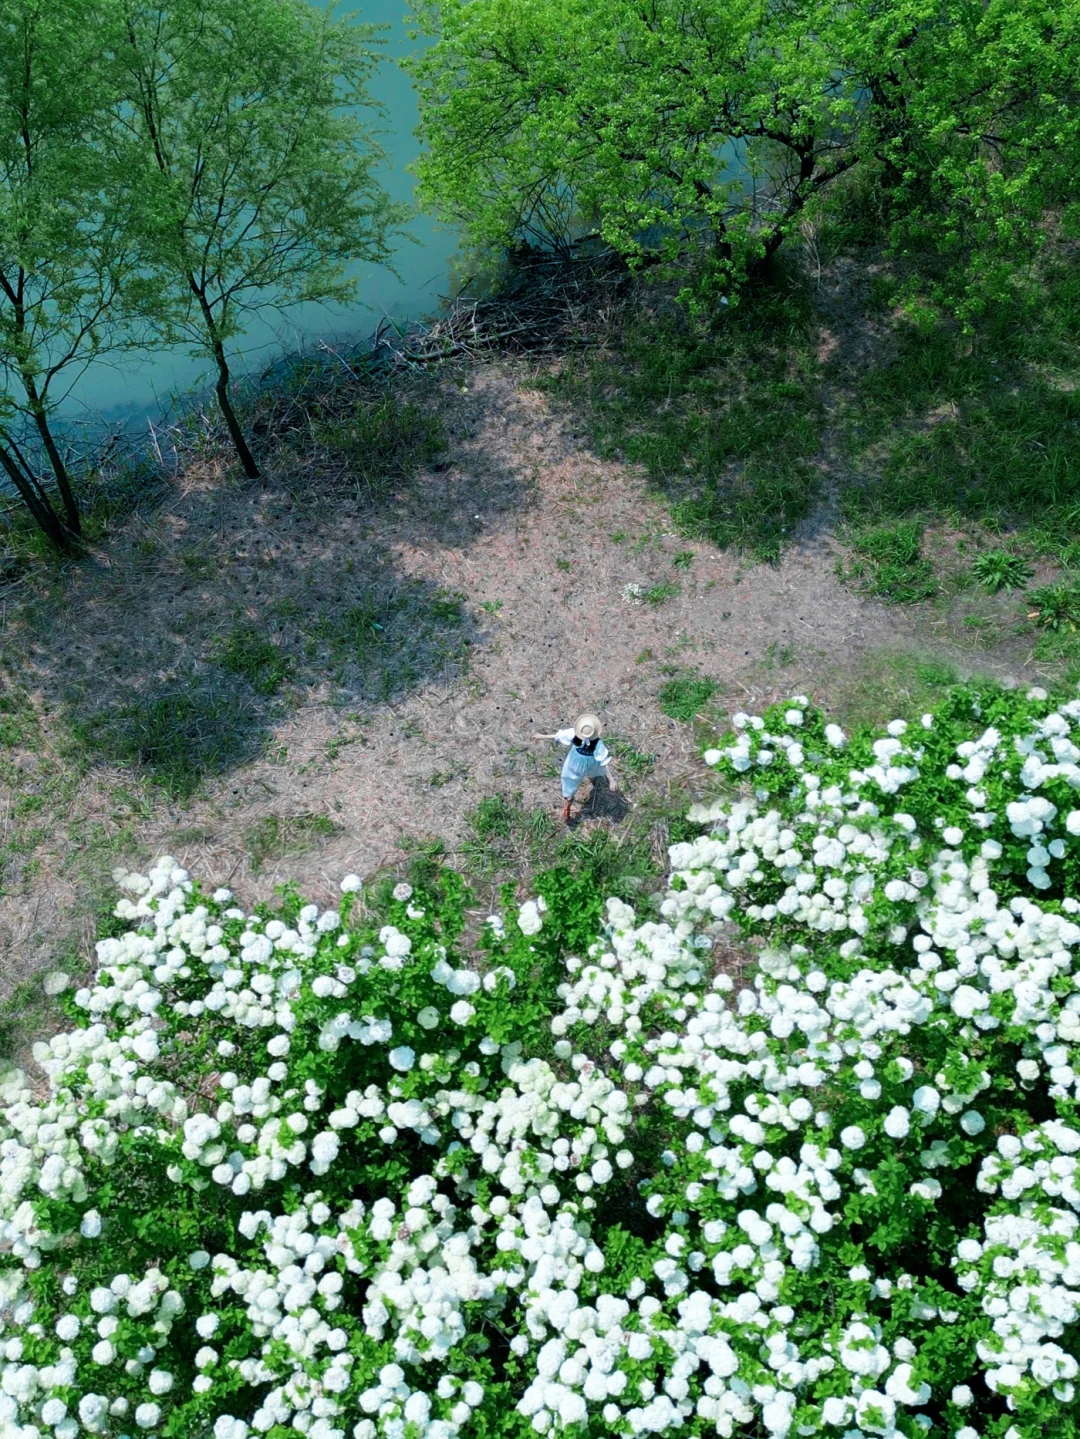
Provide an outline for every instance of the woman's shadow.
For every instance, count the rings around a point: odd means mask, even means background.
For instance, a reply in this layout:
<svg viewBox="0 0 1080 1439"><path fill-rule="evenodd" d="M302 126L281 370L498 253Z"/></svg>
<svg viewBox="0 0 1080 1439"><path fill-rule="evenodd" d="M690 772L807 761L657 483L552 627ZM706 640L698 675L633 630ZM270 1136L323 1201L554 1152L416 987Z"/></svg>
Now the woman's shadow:
<svg viewBox="0 0 1080 1439"><path fill-rule="evenodd" d="M591 793L576 815L571 816L569 827L573 828L590 819L604 819L614 824L623 821L629 812L631 805L621 790L613 790L607 778L603 776L591 779Z"/></svg>

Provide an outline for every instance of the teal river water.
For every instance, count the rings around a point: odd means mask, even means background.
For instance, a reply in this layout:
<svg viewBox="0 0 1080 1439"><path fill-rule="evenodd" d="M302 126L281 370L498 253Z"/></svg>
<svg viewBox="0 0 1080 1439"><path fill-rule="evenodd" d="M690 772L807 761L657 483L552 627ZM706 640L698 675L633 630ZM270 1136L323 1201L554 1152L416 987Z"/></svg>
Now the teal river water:
<svg viewBox="0 0 1080 1439"><path fill-rule="evenodd" d="M234 343L231 353L236 375L261 372L280 352L314 347L320 339L344 341L366 339L385 312L398 322L436 312L450 285L449 264L458 244L455 233L426 216L418 216L408 225L420 244L400 243L393 259L401 280L382 265L357 266L360 285L356 304L349 306L304 305L281 312L268 309L252 319L245 335ZM141 354L125 363L96 364L79 377L59 413L73 421L92 413L145 429L147 417L159 418L171 393L186 391L209 380L208 363L179 349ZM419 143L412 133L418 122L417 98L411 79L392 61L428 41L410 41L405 30L406 5L400 0L368 0L362 5L345 3L344 11L355 9L363 22L393 27L382 35L386 43L373 48L383 57L368 86L371 95L387 105L385 117L369 116L387 132L379 139L387 154L387 164L377 172L380 182L393 199L411 201L415 180L404 168L419 152Z"/></svg>

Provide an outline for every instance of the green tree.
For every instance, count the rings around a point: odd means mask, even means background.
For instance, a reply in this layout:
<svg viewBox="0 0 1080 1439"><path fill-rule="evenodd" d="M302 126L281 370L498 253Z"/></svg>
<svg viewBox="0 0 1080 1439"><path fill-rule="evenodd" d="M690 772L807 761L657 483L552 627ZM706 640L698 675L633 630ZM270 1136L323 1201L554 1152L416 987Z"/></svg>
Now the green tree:
<svg viewBox="0 0 1080 1439"><path fill-rule="evenodd" d="M109 56L110 25L115 17L111 0L0 0L0 437L0 464L39 527L60 549L77 545L82 532L76 486L54 432L53 417L76 375L96 357L139 342L131 306L145 308L149 292L132 220L139 207L137 176L116 162L99 143L100 121L113 101L115 76ZM40 455L51 474L56 493L37 471Z"/></svg>
<svg viewBox="0 0 1080 1439"><path fill-rule="evenodd" d="M232 403L227 346L243 331L246 316L261 305L352 299L359 283L346 270L356 260L390 264L390 237L412 211L389 200L371 173L384 154L375 137L381 132L361 123L355 107L381 108L368 94L365 83L379 58L365 47L379 27L353 25L299 0L120 0L125 7L125 35L121 53L127 101L115 111L118 154L133 144L156 181L146 223L157 267L166 275L164 339L184 338L215 365L217 400L246 475L257 478L259 471Z"/></svg>
<svg viewBox="0 0 1080 1439"><path fill-rule="evenodd" d="M1076 194L1075 144L1080 117L1075 98L1077 8L1073 0L985 0L701 0L417 0L412 20L437 43L405 63L421 91L419 136L429 147L416 163L421 206L461 225L465 244L481 252L509 248L520 239L565 245L572 230L599 236L636 266L656 261L661 275L691 247L704 250L694 302L737 288L749 270L768 260L841 174L865 163L896 191L894 245L930 245L958 255L957 291L978 292L988 259L1015 266L1037 250L1044 206Z"/></svg>
<svg viewBox="0 0 1080 1439"><path fill-rule="evenodd" d="M930 250L949 262L931 287L938 300L962 315L976 313L1008 293L1026 274L1047 240L1052 217L1068 236L1080 231L1080 170L1076 159L1080 130L1080 9L1073 0L987 0L977 5L951 0L937 8L890 6L891 20L876 17L863 31L861 63L869 69L884 43L891 64L874 68L882 92L875 108L884 156L898 184L893 200L891 241L894 252Z"/></svg>

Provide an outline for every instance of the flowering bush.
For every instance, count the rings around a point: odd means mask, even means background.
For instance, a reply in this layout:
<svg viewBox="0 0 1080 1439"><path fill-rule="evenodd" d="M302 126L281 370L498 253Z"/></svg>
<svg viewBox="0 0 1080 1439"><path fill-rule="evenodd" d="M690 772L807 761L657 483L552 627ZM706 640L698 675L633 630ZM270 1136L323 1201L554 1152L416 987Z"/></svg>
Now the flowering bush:
<svg viewBox="0 0 1080 1439"><path fill-rule="evenodd" d="M34 1051L47 1085L11 1075L1 1092L0 1211L6 1250L0 1426L13 1439L83 1435L448 1439L458 1435L687 1433L1030 1439L1076 1435L1080 994L1075 972L1080 699L1057 707L1036 689L1026 696L959 690L922 722L851 740L799 698L760 717L735 716L732 741L705 759L743 793L691 812L704 834L671 848L672 882L652 920L611 899L594 941L568 953L588 903L564 876L489 922L471 959L463 957L465 887L450 871L422 894L400 885L376 924L355 917L355 877L334 912L286 898L279 913L245 914L226 889L207 895L170 859L121 880L123 932L99 942L94 983L64 997L73 1026ZM758 972L742 992L713 963L716 936L735 922L759 949Z"/></svg>

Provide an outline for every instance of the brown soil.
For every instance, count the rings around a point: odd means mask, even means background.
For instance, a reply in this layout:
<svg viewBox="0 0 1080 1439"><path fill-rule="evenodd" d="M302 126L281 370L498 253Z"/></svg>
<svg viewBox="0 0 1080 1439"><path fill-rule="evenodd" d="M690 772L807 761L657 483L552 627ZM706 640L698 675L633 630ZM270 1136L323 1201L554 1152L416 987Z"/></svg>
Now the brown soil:
<svg viewBox="0 0 1080 1439"><path fill-rule="evenodd" d="M408 576L464 595L471 641L467 666L424 654L413 692L389 704L348 703L329 683L308 685L289 712L265 722L255 757L243 757L190 804L117 802L121 768L93 767L69 784L63 827L43 832L0 900L0 990L52 960L85 901L79 846L116 836L115 856L139 867L166 850L209 883L230 883L246 905L271 895L274 884L292 878L312 901L331 902L345 873L366 875L401 858L410 839L438 835L452 853L466 836L466 817L485 795L520 792L525 806L560 806L555 748L531 735L560 727L585 708L600 711L609 732L657 757L654 772L641 781L621 776L630 803L645 788L687 790L703 772L692 728L665 717L657 703L665 664L694 665L718 682L727 708L752 708L803 689L827 704L881 651L918 649L1003 677L1031 674L1015 645L976 654L960 643L955 607L898 610L855 594L836 579L837 544L821 525L812 525L777 566L758 565L671 532L669 516L636 473L596 458L569 418L554 415L529 362L500 360L463 370L467 391L449 374L430 389L451 434L450 468L431 469L376 512L358 501L307 493L286 473L246 488L206 472L192 473L164 509L116 534L96 563L70 567L60 594L26 584L7 598L7 644L31 686L46 742L25 758L27 791L65 760L49 716L96 705L119 680L163 683L183 672L183 657L242 613L264 623L283 598L341 609L371 564L398 587ZM329 816L338 830L253 872L249 832L262 817ZM624 598L625 588L676 581L682 592L655 607ZM693 549L689 570L672 568L673 555ZM822 331L822 347L840 343L835 325ZM13 795L0 796L0 815L9 824ZM195 545L202 558L195 567L183 560Z"/></svg>

